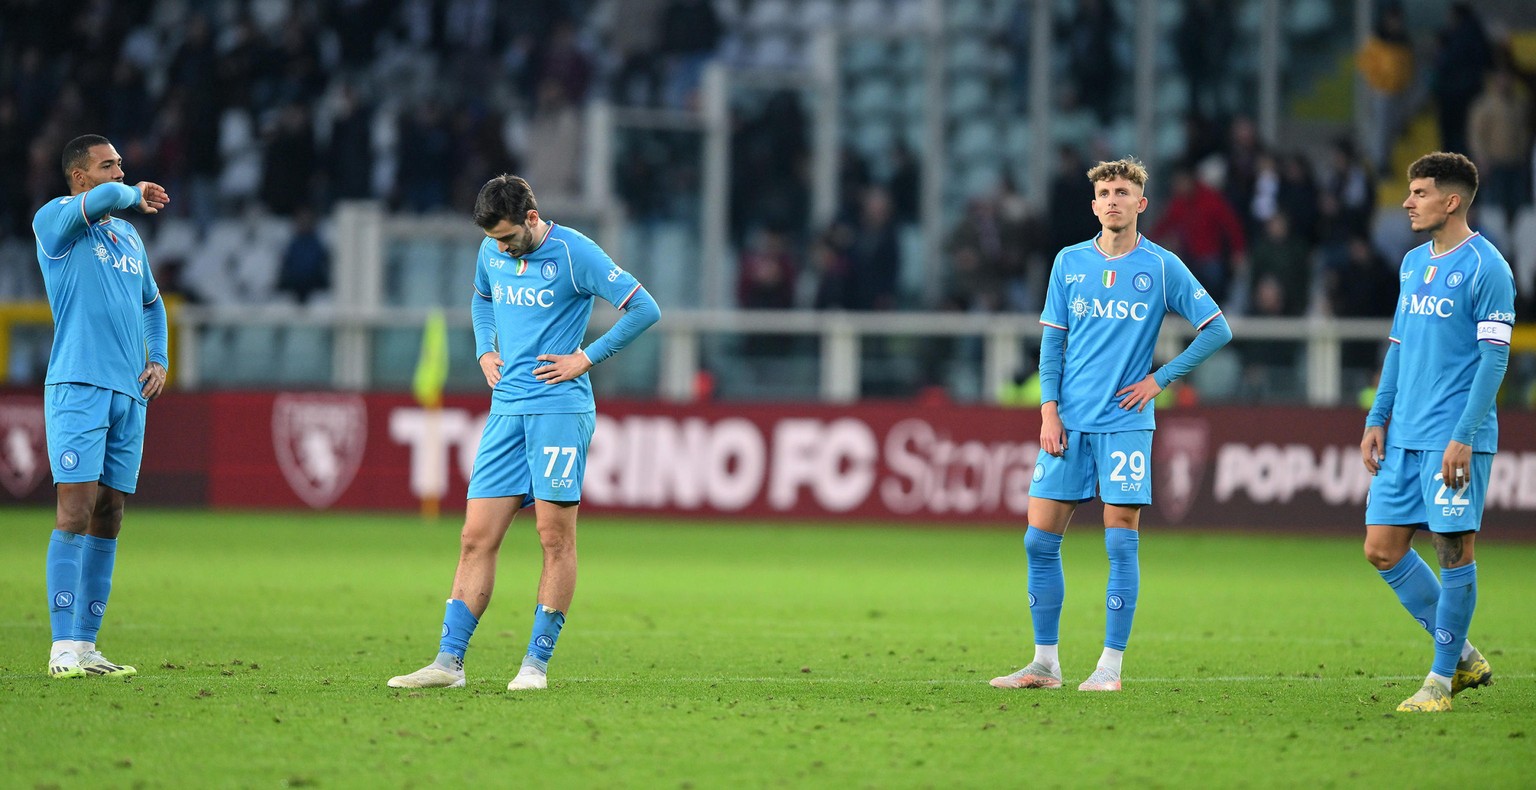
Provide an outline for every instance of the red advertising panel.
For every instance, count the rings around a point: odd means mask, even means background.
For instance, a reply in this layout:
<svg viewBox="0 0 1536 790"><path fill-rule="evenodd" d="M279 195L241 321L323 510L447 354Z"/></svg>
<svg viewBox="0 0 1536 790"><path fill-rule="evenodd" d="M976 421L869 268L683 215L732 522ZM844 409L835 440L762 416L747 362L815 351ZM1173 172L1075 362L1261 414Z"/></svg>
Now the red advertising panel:
<svg viewBox="0 0 1536 790"><path fill-rule="evenodd" d="M907 404L791 405L622 403L603 403L589 456L583 498L586 512L733 517L935 521L959 523L1023 523L1038 445L1039 414L1032 410ZM460 508L488 405L483 397L452 397L437 413L420 409L408 396L329 393L214 393L169 395L152 405L137 502L221 507L416 510L423 497L438 496L446 509ZM1148 523L1223 528L1358 529L1370 480L1358 456L1363 414L1353 409L1231 407L1172 410L1161 413L1150 464L1121 470L1122 485L1153 485L1154 503L1145 513ZM1487 485L1485 525L1536 536L1536 416L1524 412L1500 415L1501 449ZM51 501L40 395L0 395L0 501ZM1096 519L1098 507L1089 504L1078 519Z"/></svg>

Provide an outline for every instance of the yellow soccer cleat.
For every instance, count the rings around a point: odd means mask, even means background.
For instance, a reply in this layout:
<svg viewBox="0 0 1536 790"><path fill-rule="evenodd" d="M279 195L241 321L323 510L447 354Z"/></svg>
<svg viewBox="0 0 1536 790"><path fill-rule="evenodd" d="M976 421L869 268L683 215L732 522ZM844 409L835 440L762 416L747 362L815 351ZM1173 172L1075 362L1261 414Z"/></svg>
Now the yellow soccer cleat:
<svg viewBox="0 0 1536 790"><path fill-rule="evenodd" d="M1463 691L1492 684L1492 674L1491 666L1481 653L1473 648L1471 655L1458 663L1452 681L1451 692L1453 696Z"/></svg>
<svg viewBox="0 0 1536 790"><path fill-rule="evenodd" d="M1420 690L1411 697L1399 704L1396 710L1400 712L1443 712L1452 710L1452 702L1451 695L1445 687L1432 680L1426 680Z"/></svg>
<svg viewBox="0 0 1536 790"><path fill-rule="evenodd" d="M73 679L85 677L86 673L80 666L78 655L71 651L63 651L50 658L48 669L50 679Z"/></svg>
<svg viewBox="0 0 1536 790"><path fill-rule="evenodd" d="M100 651L92 650L81 655L79 659L79 666L85 674L93 676L121 678L133 677L137 672L135 667L124 665L118 665L106 659Z"/></svg>

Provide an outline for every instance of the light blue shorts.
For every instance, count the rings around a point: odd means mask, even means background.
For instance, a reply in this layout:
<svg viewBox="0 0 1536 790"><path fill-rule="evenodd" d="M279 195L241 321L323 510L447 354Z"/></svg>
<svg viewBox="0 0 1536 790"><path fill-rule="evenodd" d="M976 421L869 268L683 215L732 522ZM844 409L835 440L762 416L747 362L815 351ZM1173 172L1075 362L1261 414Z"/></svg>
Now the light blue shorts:
<svg viewBox="0 0 1536 790"><path fill-rule="evenodd" d="M1368 493L1365 520L1366 525L1409 526L1425 527L1440 534L1479 531L1487 485L1490 479L1493 453L1473 453L1470 469L1472 482L1461 490L1452 489L1443 484L1441 470L1444 451L1416 450L1388 446L1377 474L1372 479Z"/></svg>
<svg viewBox="0 0 1536 790"><path fill-rule="evenodd" d="M595 427L595 412L573 414L489 415L483 431L468 486L467 499L524 496L523 506L530 506L535 499L553 502L580 502L588 449Z"/></svg>
<svg viewBox="0 0 1536 790"><path fill-rule="evenodd" d="M45 430L53 479L56 484L97 482L128 494L135 493L140 470L146 418L146 406L126 394L88 384L74 383L58 383L45 386Z"/></svg>
<svg viewBox="0 0 1536 790"><path fill-rule="evenodd" d="M1147 430L1106 433L1089 433L1067 430L1067 451L1059 458L1041 450L1038 455L1029 496L1062 501L1081 502L1091 499L1097 494L1106 504L1129 506L1146 505L1151 503L1151 486L1150 465L1153 431Z"/></svg>

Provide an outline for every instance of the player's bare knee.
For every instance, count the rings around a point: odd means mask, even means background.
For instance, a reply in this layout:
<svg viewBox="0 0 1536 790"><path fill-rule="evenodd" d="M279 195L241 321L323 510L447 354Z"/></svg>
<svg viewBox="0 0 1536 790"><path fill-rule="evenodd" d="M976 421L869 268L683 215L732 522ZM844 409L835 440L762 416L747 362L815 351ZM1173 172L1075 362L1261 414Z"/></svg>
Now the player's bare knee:
<svg viewBox="0 0 1536 790"><path fill-rule="evenodd" d="M95 537L107 539L116 539L121 529L125 500L124 495L111 489L101 488L90 517L89 534Z"/></svg>
<svg viewBox="0 0 1536 790"><path fill-rule="evenodd" d="M1379 570L1388 570L1396 566L1406 553L1393 546L1384 546L1366 541L1363 547L1366 560Z"/></svg>
<svg viewBox="0 0 1536 790"><path fill-rule="evenodd" d="M486 554L493 554L499 551L502 535L499 531L467 524L461 533L461 556L476 556Z"/></svg>

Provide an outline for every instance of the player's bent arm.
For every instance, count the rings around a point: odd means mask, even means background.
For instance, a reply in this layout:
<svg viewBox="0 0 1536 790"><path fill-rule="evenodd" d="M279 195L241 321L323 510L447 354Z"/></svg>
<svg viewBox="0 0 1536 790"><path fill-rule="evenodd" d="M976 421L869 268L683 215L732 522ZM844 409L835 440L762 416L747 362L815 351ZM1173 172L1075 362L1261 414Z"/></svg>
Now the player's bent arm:
<svg viewBox="0 0 1536 790"><path fill-rule="evenodd" d="M1479 343L1479 361L1474 374L1466 405L1452 433L1452 441L1472 446L1474 437L1493 406L1501 383L1508 366L1509 348L1507 344L1484 341Z"/></svg>
<svg viewBox="0 0 1536 790"><path fill-rule="evenodd" d="M1158 387L1166 389L1168 385L1184 376L1208 359L1218 350L1232 340L1233 336L1230 326L1221 313L1217 313L1200 328L1195 337L1186 349L1155 372L1153 377Z"/></svg>
<svg viewBox="0 0 1536 790"><path fill-rule="evenodd" d="M1389 345L1384 360L1381 374L1373 404L1367 416L1366 427L1378 427L1385 426L1392 411L1398 389L1399 353L1399 343L1394 340Z"/></svg>
<svg viewBox="0 0 1536 790"><path fill-rule="evenodd" d="M67 202L51 201L35 215L33 230L48 257L61 257L70 243L82 234L92 224L115 210L124 210L138 206L142 200L142 194L137 188L114 182L108 182L99 185Z"/></svg>
<svg viewBox="0 0 1536 790"><path fill-rule="evenodd" d="M620 351L648 328L660 320L661 314L658 304L643 287L638 287L623 305L624 313L610 329L583 350L592 365L596 365Z"/></svg>

